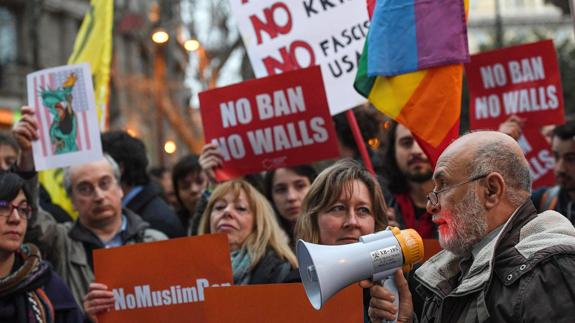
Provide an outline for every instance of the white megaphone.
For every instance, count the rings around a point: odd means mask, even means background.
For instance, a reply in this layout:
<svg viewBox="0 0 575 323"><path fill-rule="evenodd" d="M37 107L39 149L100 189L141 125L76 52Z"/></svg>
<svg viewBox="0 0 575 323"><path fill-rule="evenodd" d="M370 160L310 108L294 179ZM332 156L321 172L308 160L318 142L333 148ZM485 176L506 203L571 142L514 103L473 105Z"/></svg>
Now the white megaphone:
<svg viewBox="0 0 575 323"><path fill-rule="evenodd" d="M308 243L300 239L297 244L297 254L300 275L308 298L313 307L317 310L334 294L351 284L368 278L375 282L385 280L384 286L396 294L395 300L396 306L399 300L393 278L388 279L397 269L402 268L404 272L410 272L412 265L423 259L424 251L422 238L414 229L401 230L395 227L388 227L386 230L360 237L359 242L345 245L331 246Z"/></svg>

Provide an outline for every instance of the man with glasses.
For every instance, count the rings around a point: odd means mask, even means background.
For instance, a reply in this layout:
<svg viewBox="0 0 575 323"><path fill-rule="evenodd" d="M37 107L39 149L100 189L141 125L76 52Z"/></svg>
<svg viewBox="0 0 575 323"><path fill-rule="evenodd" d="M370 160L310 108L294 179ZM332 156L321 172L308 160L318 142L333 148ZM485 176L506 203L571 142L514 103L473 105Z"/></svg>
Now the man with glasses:
<svg viewBox="0 0 575 323"><path fill-rule="evenodd" d="M94 249L114 247L129 244L168 239L163 233L149 228L149 224L145 222L136 214L126 209L122 209L121 202L123 195L119 182L120 178L120 169L112 158L106 155L103 159L65 169L63 184L78 214L77 221L61 224L57 223L49 214L41 210L31 218L26 239L40 247L45 258L51 262L56 270L69 286L78 304L82 304L83 297L87 294L90 283L94 281L92 253ZM38 138L34 110L23 106L21 120L14 126L13 133L21 148L21 153L17 170L30 173L34 171L31 142Z"/></svg>
<svg viewBox="0 0 575 323"><path fill-rule="evenodd" d="M575 316L575 229L565 217L553 210L538 214L530 198L531 181L528 163L516 141L501 132L486 131L468 134L453 142L440 156L433 175L434 189L428 196L427 208L438 227L440 243L445 250L434 256L415 271L410 292L403 276L396 276L399 293L399 309L392 306L390 293L380 286L371 287L372 298L368 312L372 321L391 319L396 310L400 313L398 322L409 322L413 320L412 292L424 300L423 310L416 314L421 322L571 322Z"/></svg>

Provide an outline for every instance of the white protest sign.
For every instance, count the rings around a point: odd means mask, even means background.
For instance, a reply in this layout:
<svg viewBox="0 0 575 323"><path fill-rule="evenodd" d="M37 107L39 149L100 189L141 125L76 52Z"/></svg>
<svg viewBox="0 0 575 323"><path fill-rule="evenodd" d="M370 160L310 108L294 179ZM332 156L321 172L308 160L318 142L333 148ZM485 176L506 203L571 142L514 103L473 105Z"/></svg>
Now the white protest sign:
<svg viewBox="0 0 575 323"><path fill-rule="evenodd" d="M33 142L33 151L36 170L41 170L81 164L97 160L103 157L91 74L89 64L83 62L82 64L62 66L43 70L32 73L27 76L28 105L34 109L37 120L39 140Z"/></svg>
<svg viewBox="0 0 575 323"><path fill-rule="evenodd" d="M365 0L318 0L282 1L229 0L236 19L256 77L261 77L282 73L286 71L317 65L321 65L331 115L333 115L351 108L366 101L352 88L369 25L367 9Z"/></svg>

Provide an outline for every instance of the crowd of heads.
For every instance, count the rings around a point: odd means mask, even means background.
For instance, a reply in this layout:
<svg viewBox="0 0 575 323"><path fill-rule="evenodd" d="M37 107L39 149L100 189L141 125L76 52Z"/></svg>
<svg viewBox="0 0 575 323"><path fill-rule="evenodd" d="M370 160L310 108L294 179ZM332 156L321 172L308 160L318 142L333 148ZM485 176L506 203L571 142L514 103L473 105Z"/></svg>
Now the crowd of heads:
<svg viewBox="0 0 575 323"><path fill-rule="evenodd" d="M428 185L426 210L436 225L441 246L456 255L465 255L493 229L503 223L530 197L532 182L529 165L516 141L500 132L475 132L461 136L442 153L434 169L413 135L406 127L389 121L383 141L383 176L387 187L358 160L343 158L319 172L309 164L268 170L263 177L253 176L216 183L211 172L203 166L201 156L190 154L182 157L171 168L159 167L148 170L148 160L144 143L122 131L108 132L102 135L104 159L65 168L62 184L78 214L78 223L99 237L111 227L119 228L125 214L123 200L131 188L153 185L160 187L164 198L178 215L184 227L190 225L189 234L224 233L227 237L235 271L234 255L241 251L247 255L248 267L251 271L272 254L293 269L298 268L294 250L298 239L317 244L332 245L355 243L363 236L386 229L389 215L385 188L393 194L406 194L418 186ZM12 225L17 239L0 238L0 252L15 252L22 243L27 222L35 211L32 194L19 176L9 172L0 172L0 214L8 220L0 223L0 230ZM575 188L575 122L554 128L551 143L557 161L556 172L559 185L570 190ZM9 136L0 136L0 153L2 170L13 169L20 152L18 143ZM217 163L217 154L206 160ZM357 149L352 149L352 157L358 158ZM240 282L249 283L249 275Z"/></svg>

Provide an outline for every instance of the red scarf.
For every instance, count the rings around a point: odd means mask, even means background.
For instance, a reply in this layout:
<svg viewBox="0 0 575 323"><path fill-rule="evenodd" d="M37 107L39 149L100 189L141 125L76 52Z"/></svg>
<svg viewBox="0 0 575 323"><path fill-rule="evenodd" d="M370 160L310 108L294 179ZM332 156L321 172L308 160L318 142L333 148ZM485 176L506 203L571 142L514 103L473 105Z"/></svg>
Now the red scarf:
<svg viewBox="0 0 575 323"><path fill-rule="evenodd" d="M432 215L426 211L425 213L421 215L419 219L416 218L415 207L408 193L402 194L393 194L399 206L401 215L406 228L411 228L416 230L420 234L423 239L435 239L437 238L435 225L432 221Z"/></svg>

